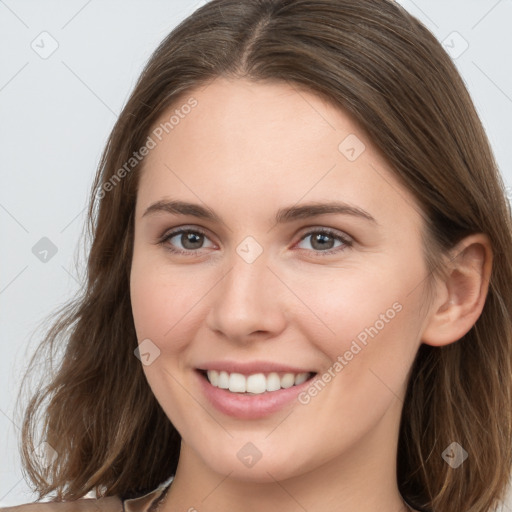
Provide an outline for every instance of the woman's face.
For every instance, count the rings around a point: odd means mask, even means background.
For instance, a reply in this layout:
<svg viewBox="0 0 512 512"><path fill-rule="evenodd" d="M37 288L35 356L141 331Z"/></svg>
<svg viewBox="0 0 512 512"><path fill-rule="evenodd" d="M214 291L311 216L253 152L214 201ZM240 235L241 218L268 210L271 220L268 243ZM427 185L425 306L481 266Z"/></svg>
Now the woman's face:
<svg viewBox="0 0 512 512"><path fill-rule="evenodd" d="M282 83L257 83L219 78L203 89L196 90L162 115L151 134L137 197L133 259L131 274L131 301L144 372L155 396L183 438L182 455L197 467L246 480L262 482L294 476L328 463L346 464L353 468L395 458L399 422L408 375L426 323L423 305L427 272L423 255L421 215L414 199L399 183L363 131L346 114L315 95Z"/></svg>

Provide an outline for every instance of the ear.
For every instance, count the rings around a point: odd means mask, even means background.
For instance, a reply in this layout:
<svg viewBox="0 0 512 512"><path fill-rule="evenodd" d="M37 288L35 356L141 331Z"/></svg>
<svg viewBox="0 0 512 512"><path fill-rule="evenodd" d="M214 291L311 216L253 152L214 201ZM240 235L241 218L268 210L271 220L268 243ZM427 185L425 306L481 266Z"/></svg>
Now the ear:
<svg viewBox="0 0 512 512"><path fill-rule="evenodd" d="M471 329L478 319L483 309L487 295L492 266L493 255L490 241L487 235L481 233L471 235L465 238L454 247L450 253L447 276L436 284L436 297L432 304L427 317L427 322L422 337L422 342L428 345L441 346L452 343L460 339Z"/></svg>

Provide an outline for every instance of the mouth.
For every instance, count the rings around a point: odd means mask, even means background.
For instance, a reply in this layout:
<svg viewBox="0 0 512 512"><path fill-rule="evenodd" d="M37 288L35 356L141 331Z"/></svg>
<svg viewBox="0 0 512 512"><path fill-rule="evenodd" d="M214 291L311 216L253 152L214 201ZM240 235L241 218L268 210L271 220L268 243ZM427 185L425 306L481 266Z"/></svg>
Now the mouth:
<svg viewBox="0 0 512 512"><path fill-rule="evenodd" d="M212 387L224 390L234 394L248 396L272 394L281 390L299 386L313 379L318 374L315 372L302 372L298 373L286 372L259 372L246 375L241 373L224 371L197 369L198 372Z"/></svg>
<svg viewBox="0 0 512 512"><path fill-rule="evenodd" d="M250 361L243 361L224 360L205 362L195 368L195 372L199 389L208 403L219 412L223 414L239 420L261 420L287 408L302 404L298 398L312 383L318 373L303 366L293 366L273 361L256 360Z"/></svg>

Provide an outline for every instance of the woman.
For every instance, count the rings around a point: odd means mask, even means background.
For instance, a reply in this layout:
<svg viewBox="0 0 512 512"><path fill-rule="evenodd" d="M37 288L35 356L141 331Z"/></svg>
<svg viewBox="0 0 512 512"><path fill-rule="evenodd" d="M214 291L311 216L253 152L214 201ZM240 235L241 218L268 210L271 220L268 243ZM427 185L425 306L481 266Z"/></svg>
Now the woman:
<svg viewBox="0 0 512 512"><path fill-rule="evenodd" d="M84 296L69 306L41 346L41 351L62 338L66 350L59 369L29 403L23 423L23 462L41 497L55 493L54 503L21 506L141 511L306 510L408 511L489 511L504 497L511 467L511 218L502 183L490 146L466 89L451 60L431 33L396 3L384 0L213 0L181 23L160 45L145 68L108 141L94 185L89 215L93 237ZM40 440L53 456L43 460L33 455ZM36 436L36 417L44 410L44 434ZM97 499L78 499L95 490Z"/></svg>

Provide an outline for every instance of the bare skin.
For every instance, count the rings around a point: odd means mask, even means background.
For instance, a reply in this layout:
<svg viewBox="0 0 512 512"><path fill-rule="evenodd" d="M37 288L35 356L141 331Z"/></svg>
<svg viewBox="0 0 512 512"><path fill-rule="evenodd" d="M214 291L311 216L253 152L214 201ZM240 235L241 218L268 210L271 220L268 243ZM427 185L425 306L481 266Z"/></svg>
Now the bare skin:
<svg viewBox="0 0 512 512"><path fill-rule="evenodd" d="M473 235L459 243L449 278L436 281L435 298L426 304L425 278L427 274L421 237L424 221L413 196L399 184L390 168L360 127L348 115L309 92L281 83L257 83L219 78L206 87L189 93L199 102L147 155L138 191L131 282L131 298L138 340L150 339L161 353L143 370L158 401L183 438L176 478L159 510L211 512L322 511L394 512L407 511L396 484L396 459L399 422L410 368L421 342L439 346L455 342L469 330L480 314L485 300L492 259L489 241L484 235ZM206 362L226 359L239 362L270 361L332 375L321 391L308 393L275 413L249 421L218 411L203 394L196 369ZM327 213L276 224L274 217L279 208L337 201L364 211L372 220L353 212ZM169 199L192 202L215 211L220 221L158 211L144 215L150 204ZM250 468L236 455L249 442L262 457ZM160 238L181 226L196 232L195 240L176 234L159 244ZM367 332L367 341L355 355L353 342ZM258 257L249 263L239 247ZM176 104L159 121L168 120Z"/></svg>

